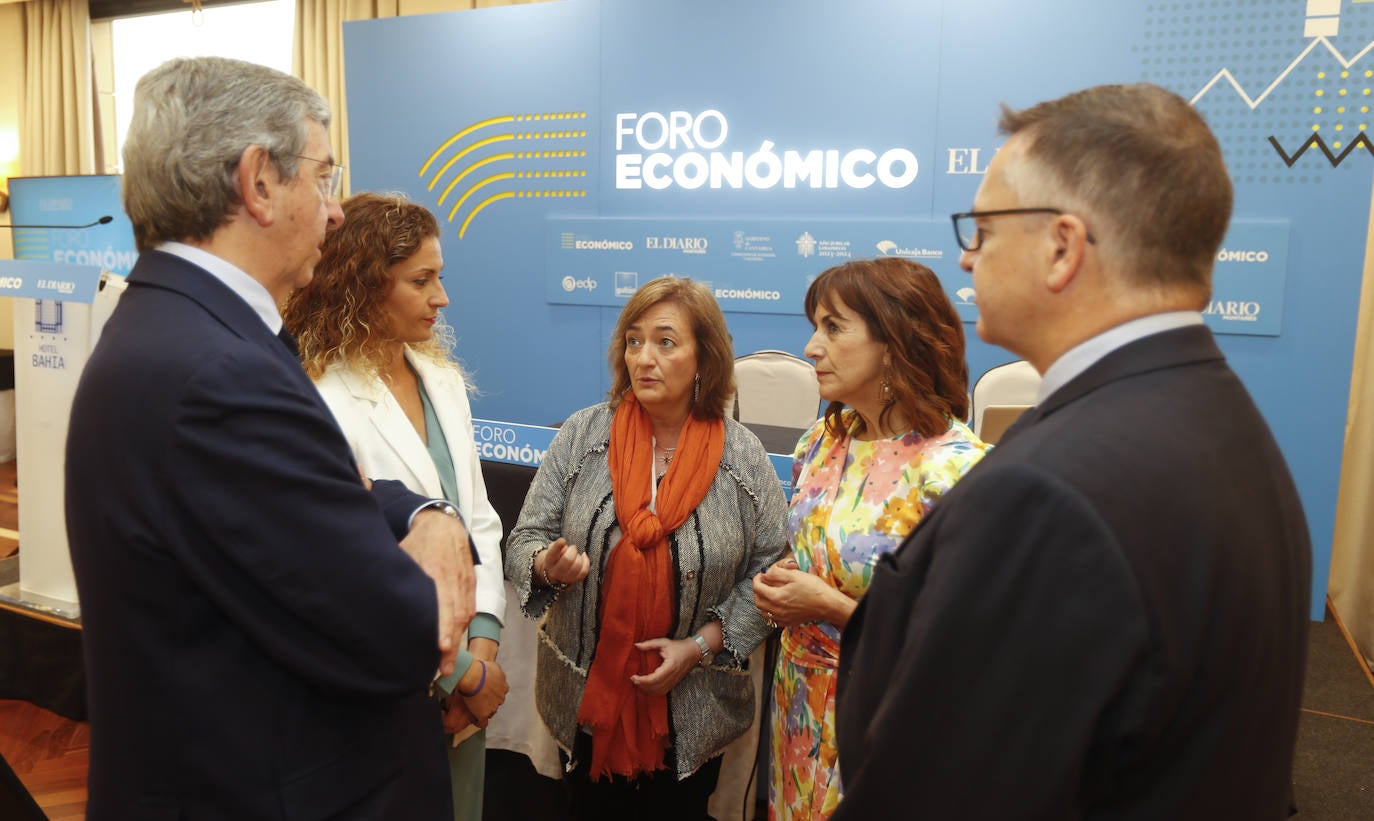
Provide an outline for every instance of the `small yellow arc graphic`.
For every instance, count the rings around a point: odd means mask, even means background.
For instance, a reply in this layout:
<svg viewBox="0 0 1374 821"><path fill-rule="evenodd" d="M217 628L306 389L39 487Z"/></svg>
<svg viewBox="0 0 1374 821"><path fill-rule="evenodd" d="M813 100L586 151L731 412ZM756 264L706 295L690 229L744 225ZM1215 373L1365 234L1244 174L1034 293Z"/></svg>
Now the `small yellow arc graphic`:
<svg viewBox="0 0 1374 821"><path fill-rule="evenodd" d="M459 239L463 238L468 227L471 222L476 215L487 206L502 199L512 198L516 196L514 192L503 192L491 196L476 205L474 209L464 221L461 226L459 232Z"/></svg>
<svg viewBox="0 0 1374 821"><path fill-rule="evenodd" d="M451 158L435 173L434 178L427 186L427 190L432 190L448 169L465 155L479 148L496 143L510 140L515 137L511 133L492 137L476 142L460 151Z"/></svg>
<svg viewBox="0 0 1374 821"><path fill-rule="evenodd" d="M505 172L493 175L478 182L465 192L458 200L448 215L448 221L452 222L457 213L465 202L480 188L493 182L506 179L512 179L516 177L515 172Z"/></svg>
<svg viewBox="0 0 1374 821"><path fill-rule="evenodd" d="M455 142L477 130L490 125L514 121L515 117L511 115L506 115L483 120L475 123L455 134L432 153L420 170L418 175L423 177L430 165L438 156Z"/></svg>
<svg viewBox="0 0 1374 821"><path fill-rule="evenodd" d="M447 197L461 180L469 173L480 167L493 162L511 159L515 159L515 155L512 151L507 153L499 154L477 161L460 172L454 179L444 190L438 200L438 205L442 205Z"/></svg>

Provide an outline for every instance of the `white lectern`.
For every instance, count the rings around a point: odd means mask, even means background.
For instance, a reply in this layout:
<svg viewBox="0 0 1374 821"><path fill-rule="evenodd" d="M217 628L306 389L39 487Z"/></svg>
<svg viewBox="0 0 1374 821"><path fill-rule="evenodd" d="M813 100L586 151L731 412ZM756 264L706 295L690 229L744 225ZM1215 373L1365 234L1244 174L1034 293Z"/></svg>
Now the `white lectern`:
<svg viewBox="0 0 1374 821"><path fill-rule="evenodd" d="M103 272L98 267L27 261L0 261L0 295L14 296L15 372L20 549L18 583L0 587L0 597L28 608L74 621L79 615L79 603L69 553L64 514L64 464L69 415L78 380L101 329L125 287L123 277Z"/></svg>

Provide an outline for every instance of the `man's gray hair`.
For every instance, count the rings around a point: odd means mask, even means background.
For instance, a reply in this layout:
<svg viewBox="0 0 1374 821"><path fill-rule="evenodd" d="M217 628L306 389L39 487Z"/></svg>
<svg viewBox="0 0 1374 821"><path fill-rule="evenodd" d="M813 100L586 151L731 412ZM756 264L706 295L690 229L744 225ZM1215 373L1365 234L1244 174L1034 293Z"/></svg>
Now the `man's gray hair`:
<svg viewBox="0 0 1374 821"><path fill-rule="evenodd" d="M253 144L265 148L283 178L294 177L308 138L307 120L327 127L331 116L327 101L299 79L260 65L218 57L172 59L142 77L136 86L133 115L124 146L123 196L125 209L133 224L137 247L143 251L164 241L205 240L229 220L234 208L241 203L235 174L243 151Z"/></svg>

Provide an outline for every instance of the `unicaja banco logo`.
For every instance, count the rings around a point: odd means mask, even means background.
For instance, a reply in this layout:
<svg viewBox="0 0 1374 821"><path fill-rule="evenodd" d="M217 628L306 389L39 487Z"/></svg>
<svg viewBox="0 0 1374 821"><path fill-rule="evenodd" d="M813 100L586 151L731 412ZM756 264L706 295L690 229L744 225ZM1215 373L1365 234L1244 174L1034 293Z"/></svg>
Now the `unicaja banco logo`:
<svg viewBox="0 0 1374 821"><path fill-rule="evenodd" d="M943 259L944 254L942 250L916 247L906 247L890 240L883 240L876 243L875 248L883 255L904 257L914 259Z"/></svg>
<svg viewBox="0 0 1374 821"><path fill-rule="evenodd" d="M955 291L957 298L961 304L970 305L976 304L976 292L974 288L966 286Z"/></svg>

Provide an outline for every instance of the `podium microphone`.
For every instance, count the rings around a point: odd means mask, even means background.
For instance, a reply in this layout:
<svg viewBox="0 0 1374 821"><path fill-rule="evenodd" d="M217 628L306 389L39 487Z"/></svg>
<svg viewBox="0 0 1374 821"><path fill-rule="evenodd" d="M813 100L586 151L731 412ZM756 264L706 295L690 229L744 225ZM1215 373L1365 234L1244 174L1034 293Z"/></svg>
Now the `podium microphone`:
<svg viewBox="0 0 1374 821"><path fill-rule="evenodd" d="M113 221L113 216L106 215L93 222L83 225L42 225L34 224L12 225L6 225L0 224L0 228L17 229L83 229L100 225L104 225Z"/></svg>

